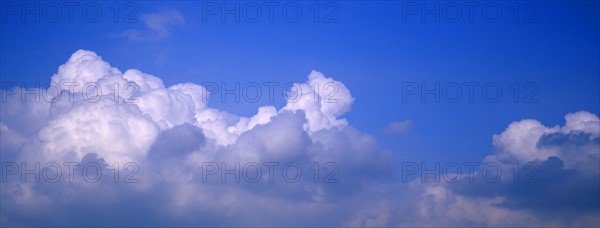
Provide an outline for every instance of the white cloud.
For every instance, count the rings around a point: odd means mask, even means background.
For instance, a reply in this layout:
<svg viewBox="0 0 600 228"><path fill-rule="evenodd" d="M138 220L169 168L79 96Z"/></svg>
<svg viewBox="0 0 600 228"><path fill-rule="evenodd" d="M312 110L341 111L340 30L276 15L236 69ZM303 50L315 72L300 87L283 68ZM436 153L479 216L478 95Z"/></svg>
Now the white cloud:
<svg viewBox="0 0 600 228"><path fill-rule="evenodd" d="M157 33L159 37L163 37L169 35L171 27L185 23L185 19L183 17L178 11L170 9L164 9L159 12L155 13L150 13L142 15L141 19L142 19L147 27Z"/></svg>
<svg viewBox="0 0 600 228"><path fill-rule="evenodd" d="M295 84L289 93L288 99L291 100L283 109L292 111L301 110L305 112L308 122L305 127L310 133L323 129L328 129L332 127L342 127L348 125L346 119L338 119L341 115L350 110L354 99L344 84L331 78L326 78L322 73L313 70L308 77L309 80L305 83Z"/></svg>
<svg viewBox="0 0 600 228"><path fill-rule="evenodd" d="M407 133L411 130L414 125L412 120L408 119L406 120L400 121L396 121L391 123L387 126L386 131L392 133L398 133L402 134Z"/></svg>
<svg viewBox="0 0 600 228"><path fill-rule="evenodd" d="M565 116L565 126L546 127L536 120L523 120L511 123L505 131L498 135L493 135L493 144L498 149L498 153L487 158L488 161L516 161L523 164L535 160L547 160L550 156L554 156L558 157L564 161L566 168L582 170L589 169L596 171L593 164L600 159L600 151L593 141L597 141L600 136L600 121L597 115L583 111L570 113ZM564 145L551 145L562 142L552 143L557 140L566 143L573 141L583 143L583 145L572 145L583 147L575 150L563 150ZM590 141L591 145L586 145L586 141Z"/></svg>
<svg viewBox="0 0 600 228"><path fill-rule="evenodd" d="M307 225L395 226L426 225L596 225L594 199L585 198L592 206L566 202L562 205L575 215L552 216L534 209L538 200L564 196L568 189L577 188L594 192L594 186L587 186L598 178L599 121L595 114L584 112L567 114L565 126L548 127L536 120L523 120L511 123L505 131L492 138L497 153L484 158L504 165L514 162L535 162L543 168L540 178L551 177L549 182L526 186L540 188L533 197L520 188L509 185L504 179L496 185L469 185L467 189L447 183L420 183L416 181L403 186L394 177L394 157L391 152L380 148L375 138L354 128L342 116L350 110L354 99L345 85L316 71L310 73L306 82L297 84L289 92L291 98L300 93L298 101L290 101L280 109L270 106L260 107L252 117L239 116L210 107L205 101L206 89L200 85L184 83L166 87L160 78L132 69L121 72L91 51L79 50L73 54L51 79L54 83L77 82L81 84L72 95L63 90L61 99L55 103L28 101L20 102L20 96L10 96L0 111L0 147L3 159L30 164L37 162L64 162L93 161L104 166L102 183L90 184L82 181L32 184L13 179L3 184L0 219L4 225L54 225L58 226L123 225L139 226L150 225ZM295 162L303 168L302 179L295 183L284 182L280 168L274 177L277 181L270 183L267 170L264 166L260 183L222 183L220 174L207 182L203 181L204 162L226 162L229 170L237 163L262 162ZM113 163L123 164L134 160L139 166L136 184L113 183ZM80 88L87 83L97 83L102 91L97 100L87 102ZM413 123L409 120L393 123L388 127L395 132L406 132ZM115 91L115 83L122 89L126 85L136 85L139 90L132 97L129 91ZM319 162L318 183L314 183L314 163ZM322 183L332 172L337 183ZM158 31L166 29L156 24L151 26ZM128 173L121 169L121 181ZM336 166L324 166L332 161Z"/></svg>
<svg viewBox="0 0 600 228"><path fill-rule="evenodd" d="M158 127L152 120L143 114L137 106L121 103L117 104L110 98L105 97L97 102L92 103L82 102L74 104L47 124L39 133L39 138L42 145L42 152L47 156L48 160L56 159L60 161L80 161L87 153L96 153L112 164L119 161L138 161L144 157L158 133Z"/></svg>
<svg viewBox="0 0 600 228"><path fill-rule="evenodd" d="M77 82L82 86L88 83L93 83L106 76L117 75L121 74L119 70L110 66L107 62L103 61L101 57L96 55L94 52L85 50L78 50L73 54L66 63L60 66L57 73L52 78L52 82L61 85L66 82Z"/></svg>
<svg viewBox="0 0 600 228"><path fill-rule="evenodd" d="M182 26L186 23L185 19L177 10L171 9L161 9L163 10L153 13L143 14L140 18L144 23L145 29L141 30L133 29L127 30L121 34L126 37L132 41L136 41L159 40L170 36L173 30Z"/></svg>

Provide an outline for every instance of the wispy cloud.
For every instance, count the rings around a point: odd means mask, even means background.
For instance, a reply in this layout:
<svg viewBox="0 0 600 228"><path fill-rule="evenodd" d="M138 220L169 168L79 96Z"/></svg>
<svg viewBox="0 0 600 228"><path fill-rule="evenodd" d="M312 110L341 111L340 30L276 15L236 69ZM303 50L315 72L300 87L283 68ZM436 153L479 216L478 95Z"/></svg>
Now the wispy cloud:
<svg viewBox="0 0 600 228"><path fill-rule="evenodd" d="M120 35L128 38L128 40L135 41L159 40L170 36L173 30L180 27L184 26L186 23L185 19L177 10L171 9L164 9L154 13L143 14L140 18L144 23L145 29L132 29L124 31Z"/></svg>
<svg viewBox="0 0 600 228"><path fill-rule="evenodd" d="M404 134L410 132L414 125L412 120L408 119L407 119L403 121L396 121L389 124L386 128L386 132L391 133Z"/></svg>

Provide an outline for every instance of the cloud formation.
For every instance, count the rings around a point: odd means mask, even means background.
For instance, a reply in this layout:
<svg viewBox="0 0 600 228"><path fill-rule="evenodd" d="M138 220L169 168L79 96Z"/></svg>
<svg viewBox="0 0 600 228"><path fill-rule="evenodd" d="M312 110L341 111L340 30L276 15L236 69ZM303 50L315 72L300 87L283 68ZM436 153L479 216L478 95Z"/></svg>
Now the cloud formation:
<svg viewBox="0 0 600 228"><path fill-rule="evenodd" d="M127 37L131 41L136 41L159 40L170 36L174 28L182 27L186 23L185 19L177 10L171 9L163 9L153 13L149 13L141 15L140 19L144 24L145 28L140 30L141 29L133 29L127 30L120 35Z"/></svg>
<svg viewBox="0 0 600 228"><path fill-rule="evenodd" d="M527 163L538 168L535 184L514 183L511 175L502 176L494 183L483 181L481 169L472 175L464 175L454 183L421 182L419 178L405 184L399 180L393 153L380 147L375 138L352 127L343 115L350 110L354 99L345 85L316 71L310 73L306 82L290 87L290 97L296 97L281 108L262 106L253 116L243 117L210 107L204 98L209 93L203 86L192 83L182 83L167 87L160 78L134 69L122 71L113 67L92 51L77 50L50 80L55 85L60 85L63 91L55 91L55 87L35 90L50 96L50 101L21 100L21 96L3 90L0 128L3 184L0 192L2 209L0 221L3 225L90 226L137 225L169 226L184 225L337 225L362 226L443 225L598 225L599 201L598 197L600 128L599 116L585 111L567 114L565 126L548 127L535 120L523 120L511 123L505 131L492 137L496 152L481 161L497 164L507 170L516 162L522 165L518 170L528 172ZM38 184L36 174L25 174L25 182L15 170L44 170ZM56 182L47 181L58 174L56 167L47 170L49 164L60 166L63 177ZM390 126L397 131L406 129L410 122L400 122ZM149 21L158 32L166 25L158 19ZM81 165L71 167L64 162L75 162Z"/></svg>
<svg viewBox="0 0 600 228"><path fill-rule="evenodd" d="M408 119L406 120L400 121L396 121L391 123L387 126L385 130L390 133L397 133L402 134L407 133L411 130L414 125L412 120Z"/></svg>

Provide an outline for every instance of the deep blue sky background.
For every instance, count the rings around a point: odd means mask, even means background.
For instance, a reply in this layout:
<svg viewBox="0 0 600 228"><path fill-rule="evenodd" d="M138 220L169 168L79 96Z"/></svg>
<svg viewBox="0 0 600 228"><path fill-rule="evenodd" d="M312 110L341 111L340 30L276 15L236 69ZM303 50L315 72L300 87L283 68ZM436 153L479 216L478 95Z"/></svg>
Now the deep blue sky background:
<svg viewBox="0 0 600 228"><path fill-rule="evenodd" d="M169 27L170 35L160 39L137 41L118 35L129 29L148 30L143 23L114 23L107 3L103 3L103 18L97 23L89 23L76 14L73 24L63 17L58 23L35 22L30 15L24 24L18 16L10 15L0 25L0 74L2 82L47 83L60 65L77 49L88 49L96 52L108 62L122 71L135 68L162 78L167 86L184 82L225 82L232 86L234 82L303 82L313 68L344 83L356 98L351 111L345 115L352 125L375 136L383 147L394 151L399 161L478 161L492 151L492 135L502 132L512 121L528 118L538 119L547 126L562 125L565 113L585 110L600 115L600 66L599 3L595 1L568 1L534 2L540 8L534 16L535 23L515 22L510 6L513 2L498 2L502 7L502 18L496 23L485 22L480 10L475 13L474 23L470 23L464 14L458 23L435 22L432 15L423 24L419 15L408 16L406 23L402 21L402 1L390 2L386 1L370 2L365 1L337 2L340 11L333 17L340 23L314 23L310 9L311 2L302 2L303 16L298 23L289 23L282 19L279 8L273 24L268 22L265 11L259 23L234 22L232 16L224 24L218 16L209 16L207 22L202 21L201 2L141 2L136 17L165 10L177 10L185 19L185 23ZM434 83L458 82L501 83L504 95L499 103L486 103L479 94L471 104L464 95L459 103L433 102L431 96L425 104L413 95L405 104L401 98L402 82ZM532 82L539 84L538 103L514 103L510 84ZM253 115L258 107L270 104L264 96L259 103L221 103L218 98L210 100L209 105L243 116ZM411 119L415 125L407 134L389 134L384 130L389 123ZM281 108L284 104L281 96L277 96L276 107Z"/></svg>

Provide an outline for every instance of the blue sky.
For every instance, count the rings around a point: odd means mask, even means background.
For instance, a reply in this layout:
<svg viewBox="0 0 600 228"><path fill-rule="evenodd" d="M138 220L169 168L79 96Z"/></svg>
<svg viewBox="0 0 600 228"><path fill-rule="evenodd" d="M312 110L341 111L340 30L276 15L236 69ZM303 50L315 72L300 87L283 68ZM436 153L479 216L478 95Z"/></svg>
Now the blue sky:
<svg viewBox="0 0 600 228"><path fill-rule="evenodd" d="M258 22L252 23L242 15L238 23L232 15L226 15L223 22L219 11L209 16L201 7L216 2L186 1L165 1L135 2L125 10L125 3L119 3L119 20L115 23L112 2L100 2L102 16L98 22L90 23L81 16L83 3L76 9L73 23L66 18L66 8L60 8L63 15L58 22L50 22L41 15L38 23L32 15L8 14L6 8L8 3L4 1L0 37L0 75L2 82L25 83L29 86L48 83L57 70L77 49L91 50L119 70L138 69L161 78L166 87L184 82L201 83L214 82L227 84L257 82L304 82L313 69L344 84L355 99L350 110L342 116L355 128L374 137L382 148L391 151L396 165L406 161L421 162L478 161L496 151L492 136L503 133L510 123L524 119L535 119L549 127L565 124L565 114L583 111L600 115L600 4L596 1L545 1L519 2L519 18L515 21L514 2L479 2L472 22L467 19L467 7L459 4L462 15L458 22L449 22L440 12L440 22L435 21L435 15L426 15L423 22L420 13L406 15L407 4L447 7L447 2L361 1L319 2L319 20L314 22L314 1L291 2L301 5L302 17L293 24L282 17L282 4L275 9L273 22L269 21L265 6ZM454 83L461 85L471 82L479 83L472 103L466 97L467 87L460 87L463 95L457 103L433 101L433 95L422 103L419 94L410 96L403 102L403 83L415 83L433 88L437 82L442 86ZM271 105L279 109L287 105L281 95L276 95L273 104L263 96L258 103L240 102L220 102L217 96L209 99L209 106L240 116L252 116L260 106ZM499 84L503 95L497 103L487 102L481 94L482 86L489 83ZM500 6L501 16L496 23L487 21L494 13L482 13L481 7L489 3ZM409 120L412 127L402 132L389 131L390 124ZM227 7L245 6L254 2L226 2ZM132 19L138 22L125 23L123 16L133 11ZM514 84L518 83L519 101L514 101ZM530 94L532 103L522 102ZM324 18L332 12L329 22Z"/></svg>
<svg viewBox="0 0 600 228"><path fill-rule="evenodd" d="M220 11L202 18L202 2L157 2L135 3L140 12L133 14L137 20L143 14L172 10L180 13L185 22L166 25L170 35L158 39L138 41L115 35L129 29L148 30L143 21L136 23L115 22L109 4L102 4L104 14L97 23L88 23L83 16L75 14L74 23L69 23L65 15L56 23L49 23L41 14L39 24L31 14L21 23L20 15L6 15L7 22L2 24L2 80L32 84L36 82L45 83L69 54L78 49L94 50L119 69L137 68L162 77L168 86L181 82L224 82L233 87L233 82L297 82L314 69L343 81L358 99L346 117L360 129L380 136L385 147L396 151L405 150L412 159L428 159L434 155L441 160L472 160L490 152L490 135L502 131L508 123L516 119L535 118L549 125L560 124L564 113L585 110L599 114L599 58L598 3L590 1L576 2L535 2L539 10L521 8L523 15L532 15L530 24L523 21L515 23L512 3L500 2L502 15L497 23L489 23L478 8L471 24L467 16L467 8L463 7L464 14L457 23L447 22L440 12L440 23L435 23L435 15L427 15L423 23L420 14L406 16L406 23L402 18L402 5L415 2L335 2L339 9L331 18L339 23L314 23L313 2L301 3L304 14L297 23L289 23L281 15L283 4L275 10L273 23L269 22L267 8L262 8L260 21L251 24L252 15L241 15L238 23L233 15L227 15L223 23ZM469 103L465 96L457 103L420 102L416 96L403 103L401 99L402 82L423 82L432 87L437 83L459 82L500 83L504 93L500 103L488 104L479 95L477 101ZM528 82L536 83L540 90L533 96L540 101L532 104L514 103L511 87L516 81L521 87ZM241 115L251 115L258 106L270 103L262 98L257 104L211 101L211 105ZM391 122L411 119L416 125L411 134L402 136L382 134L380 130ZM121 17L135 11L121 8ZM321 3L322 14L333 12ZM284 105L280 95L276 106ZM424 157L408 152L415 150ZM82 12L83 3L75 12ZM521 98L529 91L522 90ZM226 6L235 7L235 1ZM36 67L24 67L34 63ZM91 19L95 16L89 9ZM247 3L237 2L242 7Z"/></svg>

